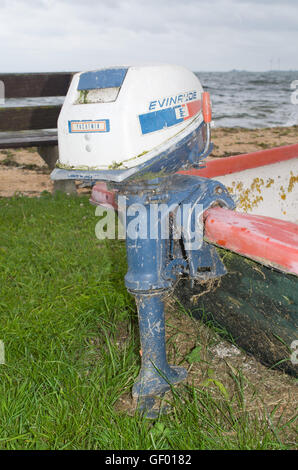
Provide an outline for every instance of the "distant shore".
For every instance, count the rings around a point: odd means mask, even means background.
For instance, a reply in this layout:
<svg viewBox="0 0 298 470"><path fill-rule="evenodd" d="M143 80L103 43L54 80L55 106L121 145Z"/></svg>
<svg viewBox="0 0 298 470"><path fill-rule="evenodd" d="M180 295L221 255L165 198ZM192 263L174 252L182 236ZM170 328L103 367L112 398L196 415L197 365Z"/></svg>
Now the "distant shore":
<svg viewBox="0 0 298 470"><path fill-rule="evenodd" d="M16 193L20 193L31 197L37 196L43 191L52 191L52 182L50 179L50 171L45 164L37 152L36 148L28 149L9 149L0 151L0 197L11 197ZM298 125L290 127L281 127L254 129L234 128L212 128L212 141L214 145L214 149L208 159L221 157L258 151L274 147L296 144L298 144ZM80 190L80 192L89 193L90 189L86 188Z"/></svg>

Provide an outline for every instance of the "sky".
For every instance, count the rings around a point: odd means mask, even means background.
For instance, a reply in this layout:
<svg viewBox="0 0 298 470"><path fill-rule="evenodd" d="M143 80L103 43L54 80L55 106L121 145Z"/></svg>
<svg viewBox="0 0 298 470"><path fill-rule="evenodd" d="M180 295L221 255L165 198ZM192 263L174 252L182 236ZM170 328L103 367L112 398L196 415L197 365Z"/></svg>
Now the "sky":
<svg viewBox="0 0 298 470"><path fill-rule="evenodd" d="M90 70L105 66L156 63L171 63L184 66L194 71L227 71L232 69L258 71L274 69L289 70L298 70L298 0L75 0L0 0L0 73L13 72L79 71Z"/></svg>

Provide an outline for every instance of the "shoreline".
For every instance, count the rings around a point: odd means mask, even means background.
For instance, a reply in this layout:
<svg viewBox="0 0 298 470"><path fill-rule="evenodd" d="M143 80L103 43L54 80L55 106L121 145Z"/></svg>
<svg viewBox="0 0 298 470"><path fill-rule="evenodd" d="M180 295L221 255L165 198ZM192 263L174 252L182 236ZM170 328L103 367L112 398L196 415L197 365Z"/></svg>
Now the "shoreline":
<svg viewBox="0 0 298 470"><path fill-rule="evenodd" d="M49 176L51 172L37 152L36 147L26 149L22 148L18 149L14 149L0 150L0 197L11 197L15 194L22 194L26 196L33 197L39 196L42 191L47 191L52 192L53 188L53 184ZM288 127L280 127L249 129L243 128L212 128L211 133L214 148L208 159L225 157L235 155L259 151L275 147L279 147L298 143L298 125ZM78 193L90 194L90 188L80 188Z"/></svg>
<svg viewBox="0 0 298 470"><path fill-rule="evenodd" d="M211 132L212 140L214 147L212 152L208 158L218 158L254 152L272 148L295 144L298 144L298 124L290 127L279 127L261 128L249 129L237 127L233 128L212 128Z"/></svg>

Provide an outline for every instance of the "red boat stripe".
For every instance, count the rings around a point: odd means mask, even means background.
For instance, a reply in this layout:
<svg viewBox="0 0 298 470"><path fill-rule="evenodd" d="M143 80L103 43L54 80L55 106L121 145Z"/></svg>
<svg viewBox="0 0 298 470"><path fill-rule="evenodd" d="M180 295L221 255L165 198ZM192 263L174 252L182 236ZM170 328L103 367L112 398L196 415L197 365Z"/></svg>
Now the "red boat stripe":
<svg viewBox="0 0 298 470"><path fill-rule="evenodd" d="M222 208L217 207L205 211L205 236L206 240L224 248L256 260L263 264L279 268L284 271L298 275L298 225L294 223L284 221L264 216L260 216L242 213Z"/></svg>
<svg viewBox="0 0 298 470"><path fill-rule="evenodd" d="M211 178L218 176L229 174L261 166L288 160L294 158L298 158L298 144L274 148L266 150L240 155L222 158L215 158L206 162L206 168L200 169L194 169L178 172L183 174L196 175Z"/></svg>
<svg viewBox="0 0 298 470"><path fill-rule="evenodd" d="M115 191L109 191L105 182L97 182L93 187L91 196L90 201L92 204L99 205L104 207L113 209L117 210L117 206L116 197Z"/></svg>

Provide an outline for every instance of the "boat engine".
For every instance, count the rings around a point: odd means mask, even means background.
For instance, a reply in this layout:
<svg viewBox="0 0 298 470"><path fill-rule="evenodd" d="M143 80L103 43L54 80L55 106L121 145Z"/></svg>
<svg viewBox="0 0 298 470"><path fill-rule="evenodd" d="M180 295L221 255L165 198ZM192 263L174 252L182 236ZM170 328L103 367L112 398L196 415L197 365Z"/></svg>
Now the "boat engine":
<svg viewBox="0 0 298 470"><path fill-rule="evenodd" d="M211 108L209 94L204 91L197 76L183 67L172 65L150 65L144 66L113 67L75 74L60 114L58 124L59 158L57 167L52 173L52 180L69 179L106 183L109 191L115 191L118 211L125 228L128 270L125 279L126 288L135 296L138 313L142 356L140 374L132 390L133 397L137 399L138 409L149 417L156 417L155 398L161 397L174 385L185 379L187 375L186 369L169 364L166 357L164 308L164 300L169 294L180 276L202 281L223 275L226 271L214 248L203 240L203 214L209 207L217 205L234 209L234 201L221 183L207 178L177 174L178 170L202 166L204 158L211 152L210 134Z"/></svg>

